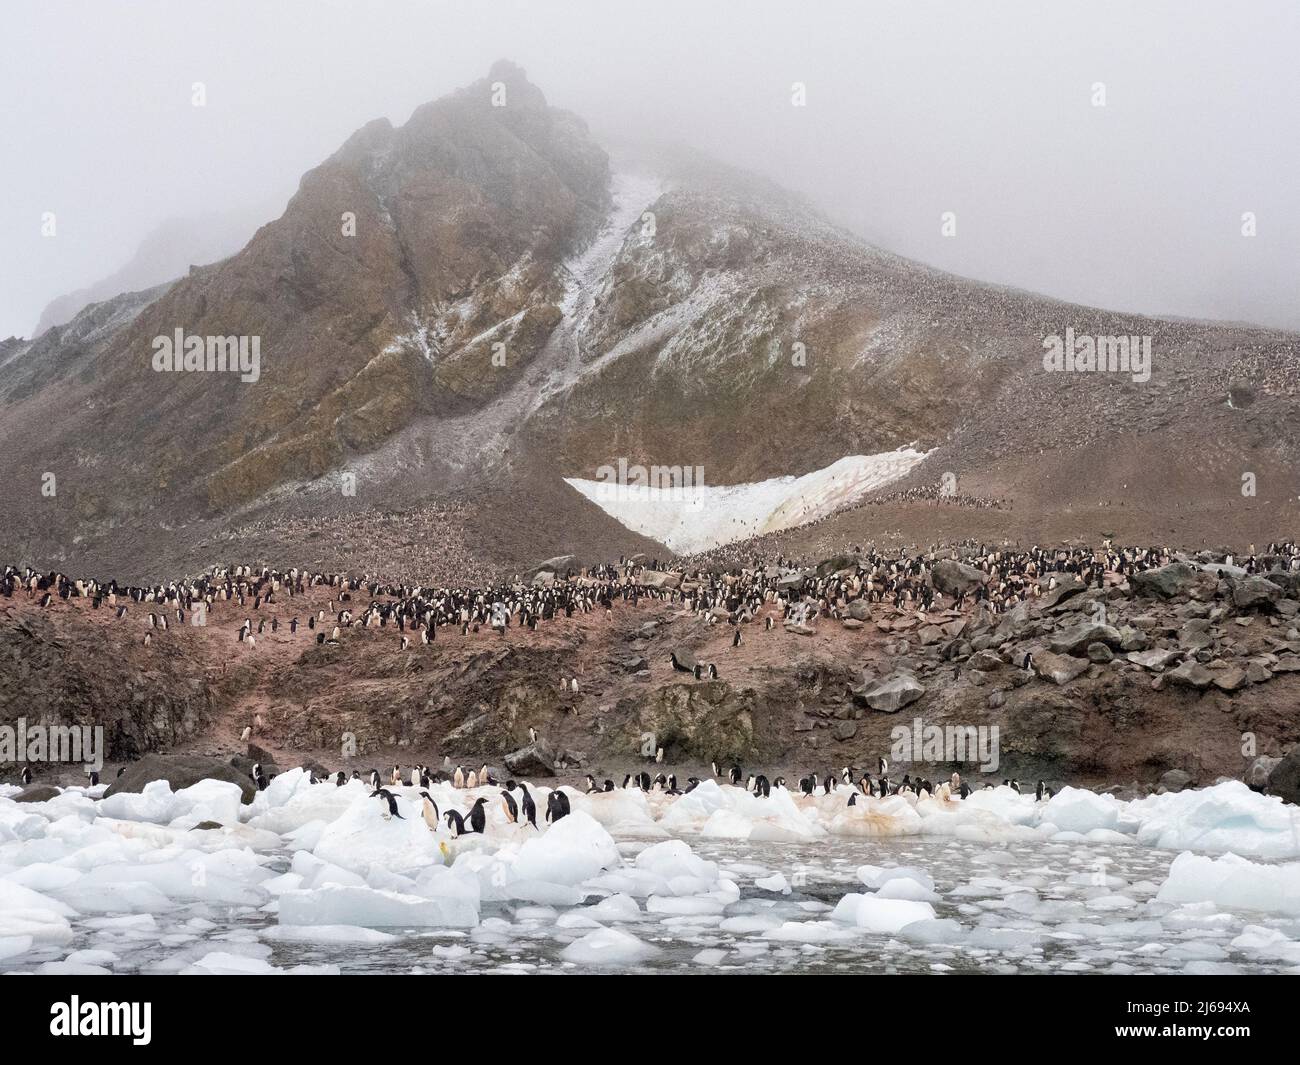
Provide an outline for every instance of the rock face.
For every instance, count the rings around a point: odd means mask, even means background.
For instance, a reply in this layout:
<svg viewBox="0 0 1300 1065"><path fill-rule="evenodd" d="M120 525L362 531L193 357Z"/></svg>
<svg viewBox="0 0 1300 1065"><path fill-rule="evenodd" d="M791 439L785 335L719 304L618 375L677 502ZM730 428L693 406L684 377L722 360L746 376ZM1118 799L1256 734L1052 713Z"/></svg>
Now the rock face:
<svg viewBox="0 0 1300 1065"><path fill-rule="evenodd" d="M932 583L936 590L946 595L954 596L963 591L968 594L987 580L988 575L978 568L950 559L941 559L934 564L931 570Z"/></svg>
<svg viewBox="0 0 1300 1065"><path fill-rule="evenodd" d="M539 739L534 742L505 756L504 761L505 765L512 773L539 776L554 776L556 767L556 759L555 752L545 740Z"/></svg>
<svg viewBox="0 0 1300 1065"><path fill-rule="evenodd" d="M636 701L634 717L625 740L626 749L636 751L646 734L653 736L655 747L664 747L668 761L726 759L741 760L754 753L754 730L752 695L735 691L725 680L699 683L670 684L647 693Z"/></svg>
<svg viewBox="0 0 1300 1065"><path fill-rule="evenodd" d="M124 792L140 793L149 782L166 779L174 792L207 779L221 780L238 784L241 788L241 801L248 804L255 797L256 788L252 780L227 763L218 759L199 756L150 754L127 766L123 774L114 780L105 793L105 797Z"/></svg>

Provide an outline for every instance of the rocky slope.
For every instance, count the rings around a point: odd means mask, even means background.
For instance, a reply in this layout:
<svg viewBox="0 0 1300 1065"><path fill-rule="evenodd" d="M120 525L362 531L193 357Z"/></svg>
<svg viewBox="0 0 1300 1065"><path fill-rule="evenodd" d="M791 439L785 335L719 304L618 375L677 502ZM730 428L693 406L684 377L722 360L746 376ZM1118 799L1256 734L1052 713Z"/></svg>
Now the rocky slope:
<svg viewBox="0 0 1300 1065"><path fill-rule="evenodd" d="M393 628L345 628L338 643L318 645L309 629L290 634L287 619L325 605L329 589L260 608L268 627L254 648L233 639L246 610L229 601L214 604L207 628L175 627L143 647L144 616L91 610L85 599L55 600L47 609L20 594L0 609L0 721L85 719L108 724L111 763L157 749L229 757L248 753L240 733L251 728L258 758L286 766L314 761L328 768L452 763L499 765L539 728L562 778L617 776L642 765L647 733L682 779L718 759L776 775L873 767L881 755L897 763L891 775L945 776L955 769L972 782L1010 778L1143 790L1236 777L1261 788L1277 759L1300 740L1293 704L1300 688L1300 589L1291 577L1248 577L1221 563L1191 560L1098 591L1068 582L998 618L967 608L920 615L858 600L843 620L824 618L808 627L778 625L767 632L760 617L742 626L744 642L732 647L731 630L651 600L546 623L533 632L442 634L431 645L402 651ZM893 731L919 720L926 726L998 729L997 766L985 769L935 758L902 764ZM719 679L698 681L670 666L668 654L718 666Z"/></svg>

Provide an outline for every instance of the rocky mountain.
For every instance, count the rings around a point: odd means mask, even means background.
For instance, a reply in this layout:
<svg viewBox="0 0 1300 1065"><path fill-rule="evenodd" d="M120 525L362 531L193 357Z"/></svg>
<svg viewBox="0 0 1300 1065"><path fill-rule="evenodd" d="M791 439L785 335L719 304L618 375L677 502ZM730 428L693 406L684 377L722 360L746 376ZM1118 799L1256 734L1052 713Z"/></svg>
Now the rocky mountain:
<svg viewBox="0 0 1300 1065"><path fill-rule="evenodd" d="M166 220L144 238L128 262L107 276L83 288L65 294L51 301L43 310L33 335L39 337L53 327L66 324L88 305L112 299L122 293L147 289L170 282L185 275L193 264L214 263L238 251L262 219L252 209Z"/></svg>
<svg viewBox="0 0 1300 1065"><path fill-rule="evenodd" d="M1069 515L1066 533L1163 535L1173 512L1207 514L1219 537L1285 535L1294 525L1298 337L1288 332L1113 314L945 275L865 245L770 183L697 158L665 159L655 173L620 169L574 115L551 107L518 67L501 62L480 82L418 109L402 127L373 121L307 175L282 216L262 227L241 252L168 286L95 304L37 338L0 343L0 469L12 507L0 543L8 558L45 566L77 559L130 575L301 546L282 534L287 524L318 521L312 557L337 555L374 516L453 499L464 520L456 527L414 524L393 556L418 561L420 548L444 535L483 565L518 566L541 556L655 549L563 483L624 456L632 463L703 466L710 484L731 484L821 469L844 457L914 445L930 455L899 487L929 485L951 471L966 492L1015 500L1016 535L1038 536L1033 514ZM1044 338L1149 337L1150 379L1134 373L1046 372ZM156 339L182 336L259 338L256 381L228 372L156 372ZM867 509L841 520L847 538L907 525L907 513ZM1259 476L1259 496L1241 494L1243 472ZM42 494L43 474L56 474L57 494Z"/></svg>

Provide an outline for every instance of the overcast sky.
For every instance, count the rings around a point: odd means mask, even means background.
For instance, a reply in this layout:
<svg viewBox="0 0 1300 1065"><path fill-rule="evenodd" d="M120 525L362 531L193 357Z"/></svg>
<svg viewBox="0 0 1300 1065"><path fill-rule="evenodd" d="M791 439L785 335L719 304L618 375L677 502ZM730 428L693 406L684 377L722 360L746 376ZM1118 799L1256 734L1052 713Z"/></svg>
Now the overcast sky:
<svg viewBox="0 0 1300 1065"><path fill-rule="evenodd" d="M517 60L551 101L581 113L599 136L682 141L793 187L872 242L957 273L1108 308L1300 326L1300 2L1180 0L807 2L754 0L523 0L313 0L6 0L0 15L0 145L0 336L29 335L48 300L115 272L150 231L168 219L250 209L276 215L302 175L366 121L381 115L403 123L417 105L482 76L497 57ZM42 214L56 213L57 236L42 237ZM806 84L806 107L791 106L793 82ZM204 82L207 106L191 106L192 83ZM956 213L956 236L941 236L941 217ZM1243 237L1243 213L1254 212L1258 235Z"/></svg>

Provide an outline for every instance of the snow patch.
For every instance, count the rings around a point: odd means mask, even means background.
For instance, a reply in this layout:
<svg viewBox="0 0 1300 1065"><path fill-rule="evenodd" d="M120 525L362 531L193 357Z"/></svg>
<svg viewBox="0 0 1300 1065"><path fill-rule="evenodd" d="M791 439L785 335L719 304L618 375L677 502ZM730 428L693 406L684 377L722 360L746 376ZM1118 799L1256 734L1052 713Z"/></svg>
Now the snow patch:
<svg viewBox="0 0 1300 1065"><path fill-rule="evenodd" d="M700 552L753 536L792 528L821 518L904 476L929 454L909 446L889 452L845 457L826 467L797 477L790 475L758 482L721 486L706 485L667 491L658 485L612 485L605 481L565 477L565 481L626 527L658 541L678 553Z"/></svg>

